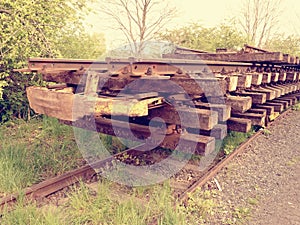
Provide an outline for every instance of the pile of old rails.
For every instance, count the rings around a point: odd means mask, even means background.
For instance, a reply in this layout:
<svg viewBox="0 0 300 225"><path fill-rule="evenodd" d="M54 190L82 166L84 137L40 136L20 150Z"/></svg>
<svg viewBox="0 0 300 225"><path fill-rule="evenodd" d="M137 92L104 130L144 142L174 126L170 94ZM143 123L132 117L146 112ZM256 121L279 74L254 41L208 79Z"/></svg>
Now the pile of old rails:
<svg viewBox="0 0 300 225"><path fill-rule="evenodd" d="M31 106L36 112L58 118L66 123L88 129L95 129L99 132L129 139L136 138L145 140L154 146L158 145L165 148L174 149L178 146L180 139L180 150L187 151L194 149L197 154L206 154L215 150L215 139L223 139L227 134L227 130L248 132L254 124L262 127L275 118L288 107L296 103L300 97L300 84L299 61L297 57L267 51L249 46L245 46L243 51L236 53L220 51L216 53L211 53L183 48L178 49L176 53L166 55L161 59L117 58L107 58L103 61L58 59L36 58L29 59L27 68L18 71L23 72L37 72L42 74L45 81L57 83L42 87L27 87L27 95ZM90 123L92 115L94 125Z"/></svg>
<svg viewBox="0 0 300 225"><path fill-rule="evenodd" d="M234 71L228 70L225 66L221 72L212 70L216 77L221 77L227 80L229 88L227 89L226 102L230 104L231 108L231 116L227 123L230 130L245 132L249 131L252 125L264 126L271 120L275 119L279 114L290 106L296 103L299 99L299 88L300 70L299 57L293 56L279 52L270 52L266 50L246 45L240 52L230 52L226 49L219 49L214 53L212 53L185 48L177 48L173 54L166 54L162 57L167 58L201 61L218 61L236 63L251 63L252 65L245 71L238 68Z"/></svg>

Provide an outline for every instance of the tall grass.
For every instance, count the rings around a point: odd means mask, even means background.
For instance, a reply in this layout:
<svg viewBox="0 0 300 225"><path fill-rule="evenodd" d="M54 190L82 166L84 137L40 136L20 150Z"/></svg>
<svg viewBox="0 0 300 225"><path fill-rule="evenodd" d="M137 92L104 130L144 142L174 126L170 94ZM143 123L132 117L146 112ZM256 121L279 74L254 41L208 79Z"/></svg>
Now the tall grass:
<svg viewBox="0 0 300 225"><path fill-rule="evenodd" d="M119 195L114 195L112 191L111 184L106 182L101 182L98 187L98 191L96 195L91 194L89 189L83 184L71 194L68 208L68 219L71 224L91 224L136 225L159 224L184 224L185 218L183 213L179 209L174 209L174 200L172 196L170 187L167 185L158 185L149 189L151 193L149 194L150 198L148 199L143 198L141 199L136 196L137 192L132 192L130 196L120 192Z"/></svg>
<svg viewBox="0 0 300 225"><path fill-rule="evenodd" d="M83 163L80 152L77 147L76 143L73 136L72 128L65 125L60 124L56 119L46 117L30 120L32 121L27 122L20 120L11 121L1 125L0 134L0 196L6 193L17 191L32 184L64 172L73 168Z"/></svg>

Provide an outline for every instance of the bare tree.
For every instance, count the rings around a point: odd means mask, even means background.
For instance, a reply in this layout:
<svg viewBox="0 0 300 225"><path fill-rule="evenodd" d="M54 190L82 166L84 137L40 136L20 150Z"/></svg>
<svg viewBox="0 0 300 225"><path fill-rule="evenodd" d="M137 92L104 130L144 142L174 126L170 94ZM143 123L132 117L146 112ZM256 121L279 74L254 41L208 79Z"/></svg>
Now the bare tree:
<svg viewBox="0 0 300 225"><path fill-rule="evenodd" d="M145 46L145 42L153 39L156 33L160 31L176 15L176 9L168 4L168 2L159 0L101 0L100 7L101 11L110 17L116 26L112 27L115 29L121 30L125 36L130 46L131 53L136 56L140 56Z"/></svg>
<svg viewBox="0 0 300 225"><path fill-rule="evenodd" d="M280 11L281 0L244 0L243 5L241 9L241 16L239 22L248 38L248 42L257 46L260 47L269 39L271 35L277 31L278 20L281 10Z"/></svg>

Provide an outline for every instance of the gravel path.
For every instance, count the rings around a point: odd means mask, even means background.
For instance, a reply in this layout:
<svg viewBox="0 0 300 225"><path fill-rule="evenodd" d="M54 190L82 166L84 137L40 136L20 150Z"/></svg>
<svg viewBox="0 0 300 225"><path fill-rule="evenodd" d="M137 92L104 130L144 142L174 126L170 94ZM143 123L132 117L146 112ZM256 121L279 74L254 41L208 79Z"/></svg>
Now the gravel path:
<svg viewBox="0 0 300 225"><path fill-rule="evenodd" d="M206 224L237 224L290 225L300 225L300 111L292 111L279 120L276 125L272 125L264 135L261 135L248 146L245 152L237 157L215 177L222 190L217 192L216 196L213 197L215 205L212 215L206 218ZM210 184L214 184L214 179Z"/></svg>

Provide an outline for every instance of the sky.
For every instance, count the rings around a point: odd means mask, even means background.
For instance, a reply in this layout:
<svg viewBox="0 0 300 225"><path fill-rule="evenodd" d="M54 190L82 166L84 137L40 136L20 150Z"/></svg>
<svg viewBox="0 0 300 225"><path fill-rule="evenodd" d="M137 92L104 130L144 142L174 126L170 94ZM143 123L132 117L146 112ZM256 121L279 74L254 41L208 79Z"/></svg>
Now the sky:
<svg viewBox="0 0 300 225"><path fill-rule="evenodd" d="M167 26L170 28L182 27L192 22L196 22L201 24L206 27L211 27L227 21L231 18L239 15L239 12L242 6L242 0L171 0L171 4L177 8L178 12L178 16L172 20L172 22ZM279 31L280 33L300 35L300 0L282 0L282 4L280 6L281 11L279 19ZM105 34L107 47L109 49L114 47L124 41L120 33L117 33L108 28L107 23L103 18L103 15L99 14L87 16L86 21L94 27L88 30L91 32L101 32Z"/></svg>

